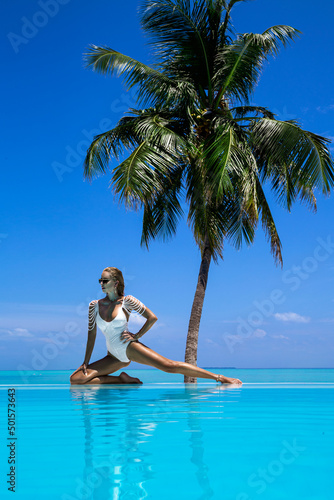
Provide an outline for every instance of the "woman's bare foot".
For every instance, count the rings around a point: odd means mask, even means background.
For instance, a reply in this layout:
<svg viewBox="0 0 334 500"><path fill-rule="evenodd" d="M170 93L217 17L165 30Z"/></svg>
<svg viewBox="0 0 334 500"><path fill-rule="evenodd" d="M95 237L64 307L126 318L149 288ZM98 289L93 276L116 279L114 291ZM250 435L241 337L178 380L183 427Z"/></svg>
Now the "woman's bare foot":
<svg viewBox="0 0 334 500"><path fill-rule="evenodd" d="M127 384L142 384L142 380L141 382L139 378L129 376L127 373L123 372L120 373L119 377L122 383Z"/></svg>
<svg viewBox="0 0 334 500"><path fill-rule="evenodd" d="M218 375L217 380L217 382L221 382L223 384L236 384L241 385L242 383L242 381L236 378L232 378L226 377L222 375Z"/></svg>

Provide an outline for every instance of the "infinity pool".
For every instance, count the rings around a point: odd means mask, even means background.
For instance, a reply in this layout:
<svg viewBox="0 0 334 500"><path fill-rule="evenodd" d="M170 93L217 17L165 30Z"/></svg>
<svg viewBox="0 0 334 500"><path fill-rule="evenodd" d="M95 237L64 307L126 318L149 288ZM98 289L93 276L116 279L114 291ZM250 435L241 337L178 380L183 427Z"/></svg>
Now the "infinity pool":
<svg viewBox="0 0 334 500"><path fill-rule="evenodd" d="M45 377L42 384L20 382L0 386L2 448L1 455L0 497L20 499L54 499L65 500L84 499L139 500L143 499L162 500L248 500L252 499L279 500L332 500L334 488L333 470L334 448L334 384L321 382L297 383L246 383L241 387L226 387L210 382L201 382L196 385L186 385L181 382L146 382L141 386L109 385L71 386L66 382L48 384ZM8 398L12 398L11 387L15 397L15 439L8 435ZM11 444L14 451L15 465L15 493L8 491Z"/></svg>

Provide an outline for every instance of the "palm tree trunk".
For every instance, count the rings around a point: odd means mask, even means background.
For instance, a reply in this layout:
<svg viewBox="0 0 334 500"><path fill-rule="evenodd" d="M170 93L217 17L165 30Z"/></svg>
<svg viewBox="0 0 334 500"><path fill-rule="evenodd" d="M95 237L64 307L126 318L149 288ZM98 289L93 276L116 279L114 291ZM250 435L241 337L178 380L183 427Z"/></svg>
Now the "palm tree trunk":
<svg viewBox="0 0 334 500"><path fill-rule="evenodd" d="M200 323L208 276L212 253L208 245L205 245L201 262L196 290L192 307L188 330L185 355L185 362L192 364L197 366L197 359L198 337ZM189 383L194 383L198 380L194 377L184 376L184 382Z"/></svg>

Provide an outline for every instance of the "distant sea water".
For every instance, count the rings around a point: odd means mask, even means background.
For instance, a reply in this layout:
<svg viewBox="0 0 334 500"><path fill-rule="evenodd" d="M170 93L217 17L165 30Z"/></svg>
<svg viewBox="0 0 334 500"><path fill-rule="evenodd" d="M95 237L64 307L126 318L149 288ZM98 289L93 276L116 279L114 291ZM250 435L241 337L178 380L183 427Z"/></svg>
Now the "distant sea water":
<svg viewBox="0 0 334 500"><path fill-rule="evenodd" d="M216 374L223 374L230 377L241 379L244 384L254 384L306 383L334 383L334 368L296 369L287 368L263 369L214 368L206 367L204 368ZM69 384L69 378L74 369L72 370L47 370L39 371L33 370L29 371L24 370L20 371L15 370L5 371L0 371L0 386L28 384ZM158 370L149 368L151 369L128 369L124 370L132 376L139 377L144 384L167 383L173 384L183 382L183 375L166 373ZM197 378L197 384L212 383L211 379L203 379ZM116 376L120 371L114 373Z"/></svg>

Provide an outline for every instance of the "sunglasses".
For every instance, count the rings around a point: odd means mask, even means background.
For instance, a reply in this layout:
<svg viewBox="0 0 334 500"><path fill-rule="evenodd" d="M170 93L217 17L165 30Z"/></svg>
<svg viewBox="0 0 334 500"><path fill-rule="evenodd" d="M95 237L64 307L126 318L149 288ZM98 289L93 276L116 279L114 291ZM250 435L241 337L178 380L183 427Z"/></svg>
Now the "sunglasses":
<svg viewBox="0 0 334 500"><path fill-rule="evenodd" d="M105 284L109 282L110 281L112 280L110 279L100 279L98 280L100 284Z"/></svg>

